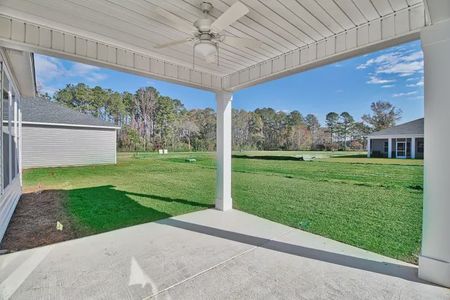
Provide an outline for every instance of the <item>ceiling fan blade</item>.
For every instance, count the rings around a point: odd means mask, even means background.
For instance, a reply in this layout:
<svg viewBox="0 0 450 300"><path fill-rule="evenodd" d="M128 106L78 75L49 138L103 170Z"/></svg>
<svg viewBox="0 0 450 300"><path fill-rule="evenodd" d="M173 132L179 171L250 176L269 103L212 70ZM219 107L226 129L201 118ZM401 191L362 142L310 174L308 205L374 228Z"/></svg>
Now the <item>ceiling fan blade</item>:
<svg viewBox="0 0 450 300"><path fill-rule="evenodd" d="M192 39L188 38L186 39L180 40L166 43L164 44L155 45L154 48L159 49L165 48L188 42Z"/></svg>
<svg viewBox="0 0 450 300"><path fill-rule="evenodd" d="M223 38L223 42L228 45L238 48L248 48L252 49L261 47L263 43L261 41L253 39L246 38L242 38L230 36L224 36Z"/></svg>
<svg viewBox="0 0 450 300"><path fill-rule="evenodd" d="M245 15L249 12L249 10L245 5L238 1L231 6L220 16L213 22L211 26L211 30L216 33L218 33L222 31L226 28Z"/></svg>
<svg viewBox="0 0 450 300"><path fill-rule="evenodd" d="M166 25L169 25L183 32L197 32L197 29L190 23L171 13L165 10L160 8L156 8L155 11L156 14L162 17L167 21L169 21L170 22Z"/></svg>

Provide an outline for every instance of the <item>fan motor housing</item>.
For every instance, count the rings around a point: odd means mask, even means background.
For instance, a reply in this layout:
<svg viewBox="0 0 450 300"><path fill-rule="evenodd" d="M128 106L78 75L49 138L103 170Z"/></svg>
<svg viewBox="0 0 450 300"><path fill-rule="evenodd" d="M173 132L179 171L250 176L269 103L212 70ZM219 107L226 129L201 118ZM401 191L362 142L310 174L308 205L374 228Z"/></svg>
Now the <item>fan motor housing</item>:
<svg viewBox="0 0 450 300"><path fill-rule="evenodd" d="M203 19L198 19L194 24L195 27L201 32L209 32L211 28L212 20L208 18L201 18Z"/></svg>
<svg viewBox="0 0 450 300"><path fill-rule="evenodd" d="M213 6L210 2L208 2L204 1L200 6L201 9L203 13L209 13Z"/></svg>

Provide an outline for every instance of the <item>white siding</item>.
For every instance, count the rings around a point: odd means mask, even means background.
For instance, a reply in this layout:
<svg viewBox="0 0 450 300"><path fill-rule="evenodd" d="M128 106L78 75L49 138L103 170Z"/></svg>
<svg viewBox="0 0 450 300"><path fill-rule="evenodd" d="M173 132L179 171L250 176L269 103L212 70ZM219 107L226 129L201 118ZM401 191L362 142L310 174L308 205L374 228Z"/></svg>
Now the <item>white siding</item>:
<svg viewBox="0 0 450 300"><path fill-rule="evenodd" d="M114 164L116 159L116 131L112 129L82 128L57 126L30 125L22 124L23 140L23 168L79 165L100 164Z"/></svg>

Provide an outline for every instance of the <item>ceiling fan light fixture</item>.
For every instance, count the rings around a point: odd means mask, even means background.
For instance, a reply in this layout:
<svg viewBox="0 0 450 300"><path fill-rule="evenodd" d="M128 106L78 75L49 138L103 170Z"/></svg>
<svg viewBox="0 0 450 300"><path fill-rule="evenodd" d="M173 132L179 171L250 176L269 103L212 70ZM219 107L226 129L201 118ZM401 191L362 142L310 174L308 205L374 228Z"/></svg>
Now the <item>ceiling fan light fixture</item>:
<svg viewBox="0 0 450 300"><path fill-rule="evenodd" d="M195 51L200 54L204 58L215 54L217 53L217 49L215 44L213 42L209 41L201 41L195 44Z"/></svg>

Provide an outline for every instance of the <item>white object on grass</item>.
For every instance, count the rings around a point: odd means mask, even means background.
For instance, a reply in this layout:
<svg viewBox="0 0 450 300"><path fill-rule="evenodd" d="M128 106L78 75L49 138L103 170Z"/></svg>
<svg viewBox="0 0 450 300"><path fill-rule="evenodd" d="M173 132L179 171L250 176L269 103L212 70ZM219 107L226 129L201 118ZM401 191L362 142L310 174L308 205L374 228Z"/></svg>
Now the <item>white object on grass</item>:
<svg viewBox="0 0 450 300"><path fill-rule="evenodd" d="M56 224L56 229L60 231L64 230L63 229L63 224L61 224L58 220Z"/></svg>

